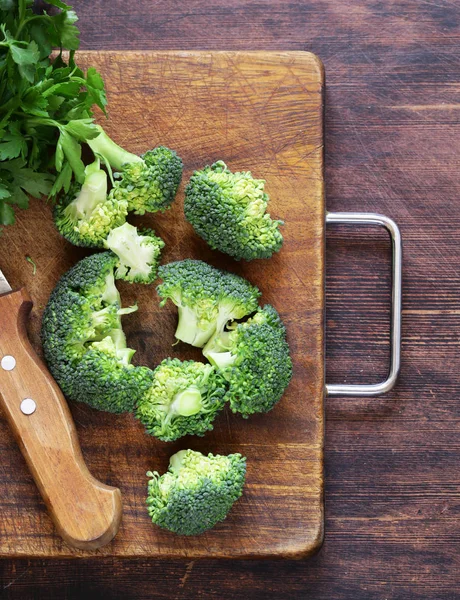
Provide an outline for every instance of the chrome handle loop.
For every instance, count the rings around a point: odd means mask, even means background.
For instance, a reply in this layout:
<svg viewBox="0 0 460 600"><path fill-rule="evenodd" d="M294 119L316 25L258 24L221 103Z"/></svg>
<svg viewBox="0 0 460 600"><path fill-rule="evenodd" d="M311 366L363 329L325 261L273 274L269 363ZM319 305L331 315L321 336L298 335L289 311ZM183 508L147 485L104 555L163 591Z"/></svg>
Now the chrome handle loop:
<svg viewBox="0 0 460 600"><path fill-rule="evenodd" d="M402 295L402 242L399 228L393 220L383 215L371 213L344 213L326 213L326 224L376 225L385 227L391 236L392 244L392 298L391 321L391 350L389 375L383 382L376 384L326 384L326 392L328 396L359 396L364 397L381 395L391 390L394 386L399 375L401 358L401 317Z"/></svg>

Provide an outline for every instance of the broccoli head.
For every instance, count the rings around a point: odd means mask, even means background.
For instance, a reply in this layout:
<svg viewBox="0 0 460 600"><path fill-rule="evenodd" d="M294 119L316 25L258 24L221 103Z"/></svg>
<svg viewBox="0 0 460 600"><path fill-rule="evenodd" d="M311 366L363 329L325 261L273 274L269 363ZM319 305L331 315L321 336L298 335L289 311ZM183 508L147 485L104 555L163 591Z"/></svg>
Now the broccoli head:
<svg viewBox="0 0 460 600"><path fill-rule="evenodd" d="M140 156L128 152L119 146L99 127L100 132L98 136L87 141L95 155L102 158L105 163L118 171L115 176L117 180L112 191L115 200L128 203L128 211L133 211L137 214L142 215L147 212L165 211L173 201L182 176L182 161L174 151L162 146L153 149Z"/></svg>
<svg viewBox="0 0 460 600"><path fill-rule="evenodd" d="M244 279L232 273L215 268L202 261L187 259L182 261L174 262L161 266L158 271L159 275L163 280L157 289L162 301L163 306L169 298L178 307L179 319L175 335L177 339L197 347L203 347L212 335L217 331L223 330L228 321L241 318L256 310L260 294L259 290Z"/></svg>
<svg viewBox="0 0 460 600"><path fill-rule="evenodd" d="M281 398L292 377L292 364L284 326L276 310L270 304L258 309L254 316L243 323L232 323L227 330L212 337L204 349L203 354L222 374L229 383L229 388L225 400L229 401L232 411L239 413L245 418L254 413L265 413L272 409Z"/></svg>
<svg viewBox="0 0 460 600"><path fill-rule="evenodd" d="M70 188L68 192L60 197L54 208L54 222L59 232L69 241L77 246L96 247L102 247L105 239L111 230L124 223L128 210L128 201L122 198L115 198L112 190L107 196L107 173L100 168L99 159L85 168L85 179L82 185L75 182Z"/></svg>
<svg viewBox="0 0 460 600"><path fill-rule="evenodd" d="M147 432L164 441L172 441L189 434L201 436L213 428L212 423L216 415L223 408L226 389L226 382L211 365L192 361L181 362L178 358L168 358L161 363L154 372L152 386L139 402L136 411L136 416L144 425Z"/></svg>
<svg viewBox="0 0 460 600"><path fill-rule="evenodd" d="M145 367L134 367L130 362L134 351L126 347L126 342L121 323L121 315L131 312L138 307L122 309L119 294L115 286L114 271L118 264L118 257L109 251L84 258L62 277L53 291L44 312L41 332L44 352L50 371L67 397L73 400L86 402L99 409L114 412L131 411L139 398L151 384L152 372Z"/></svg>
<svg viewBox="0 0 460 600"><path fill-rule="evenodd" d="M273 253L279 251L284 241L278 227L284 223L279 220L272 220L266 211L269 198L264 191L265 180L254 179L250 172L231 172L223 161L218 161L211 166L195 172L186 187L184 209L186 219L190 222L197 234L205 240L213 249L217 249L235 258L248 260L271 257Z"/></svg>
<svg viewBox="0 0 460 600"><path fill-rule="evenodd" d="M134 350L126 347L125 339L118 339L118 329L100 341L89 344L88 349L75 367L73 377L72 400L79 402L84 402L97 409L115 413L130 411L134 410L135 404L145 394L152 384L153 374L148 367L134 367L130 363Z"/></svg>
<svg viewBox="0 0 460 600"><path fill-rule="evenodd" d="M122 279L129 282L144 283L151 283L157 278L157 269L161 253L164 243L162 239L156 236L154 231L146 229L138 231L137 228L125 222L124 224L110 232L104 245L119 257L119 263L115 273L116 279Z"/></svg>
<svg viewBox="0 0 460 600"><path fill-rule="evenodd" d="M207 456L192 450L182 450L171 457L168 472L161 476L156 472L148 472L147 476L151 478L148 484L147 508L152 522L179 535L198 535L213 527L219 522L225 519L234 503L242 494L246 471L246 459L239 454L232 454L225 456L208 454Z"/></svg>

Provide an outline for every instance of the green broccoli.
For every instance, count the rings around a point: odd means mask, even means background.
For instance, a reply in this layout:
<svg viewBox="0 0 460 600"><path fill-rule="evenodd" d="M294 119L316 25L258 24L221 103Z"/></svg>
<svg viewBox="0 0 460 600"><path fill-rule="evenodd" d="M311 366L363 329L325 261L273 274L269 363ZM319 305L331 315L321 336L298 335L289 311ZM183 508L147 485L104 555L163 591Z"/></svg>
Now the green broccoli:
<svg viewBox="0 0 460 600"><path fill-rule="evenodd" d="M211 365L192 361L181 362L178 358L171 359L167 358L154 370L153 384L137 405L136 416L144 425L147 432L164 441L173 441L185 435L202 435L213 428L212 423L216 415L223 408L226 389L226 382L215 370Z"/></svg>
<svg viewBox="0 0 460 600"><path fill-rule="evenodd" d="M212 249L217 249L235 258L248 260L271 257L273 253L279 251L284 241L278 227L284 223L279 220L272 220L266 211L269 198L264 191L265 180L254 179L250 172L231 172L221 160L211 166L195 172L186 186L184 208L185 216L200 237L208 243Z"/></svg>
<svg viewBox="0 0 460 600"><path fill-rule="evenodd" d="M110 335L98 342L91 343L80 361L76 364L73 377L72 400L79 402L84 402L97 409L115 413L132 411L137 403L144 395L152 384L152 371L146 367L134 367L130 363L134 350L126 347L126 343L118 344Z"/></svg>
<svg viewBox="0 0 460 600"><path fill-rule="evenodd" d="M119 264L115 274L116 278L125 280L129 282L144 283L151 283L157 278L157 269L160 257L161 251L164 246L163 240L155 235L155 231L146 229L138 231L137 228L127 223L113 230L109 234L104 245L119 257Z"/></svg>
<svg viewBox="0 0 460 600"><path fill-rule="evenodd" d="M107 173L100 168L100 162L97 158L93 163L87 166L85 170L85 179L83 185L75 182L70 188L68 192L59 198L54 208L54 221L59 232L69 241L77 246L102 247L107 236L112 229L117 227L125 222L128 209L128 203L126 199L114 197L113 190L107 196Z"/></svg>
<svg viewBox="0 0 460 600"><path fill-rule="evenodd" d="M282 396L292 377L292 364L284 326L276 310L270 304L258 309L254 316L243 323L231 324L227 330L213 336L203 350L204 355L222 374L229 383L229 388L225 400L229 401L231 409L246 418L253 413L266 412L272 409Z"/></svg>
<svg viewBox="0 0 460 600"><path fill-rule="evenodd" d="M122 412L132 410L135 404L151 385L153 374L147 367L136 367L130 364L134 351L126 347L126 342L121 323L121 315L131 312L138 307L121 309L119 294L115 286L114 271L118 264L118 257L109 251L84 258L62 277L53 291L44 312L41 332L44 352L50 371L67 397L73 400L86 402L99 409L114 412Z"/></svg>
<svg viewBox="0 0 460 600"><path fill-rule="evenodd" d="M225 456L208 454L207 456L192 450L181 450L171 457L168 472L161 476L156 472L148 472L147 476L151 478L148 484L147 508L152 522L179 535L198 535L213 527L219 522L224 520L235 502L241 497L246 475L246 459L239 454L232 454Z"/></svg>
<svg viewBox="0 0 460 600"><path fill-rule="evenodd" d="M163 281L157 288L159 294L162 299L161 306L169 299L178 307L179 319L175 335L177 339L197 347L203 347L212 335L217 331L223 330L228 321L241 318L255 311L260 294L259 290L244 279L234 274L213 267L204 262L197 260L187 259L161 266L158 272Z"/></svg>
<svg viewBox="0 0 460 600"><path fill-rule="evenodd" d="M128 211L133 211L137 214L142 215L147 212L165 211L173 201L182 176L182 161L175 152L165 147L161 146L147 152L140 156L128 152L116 144L105 132L101 127L97 126L100 132L98 136L86 141L96 156L102 158L105 164L120 172L115 174L115 178L119 178L113 189L113 195L115 200L128 203Z"/></svg>

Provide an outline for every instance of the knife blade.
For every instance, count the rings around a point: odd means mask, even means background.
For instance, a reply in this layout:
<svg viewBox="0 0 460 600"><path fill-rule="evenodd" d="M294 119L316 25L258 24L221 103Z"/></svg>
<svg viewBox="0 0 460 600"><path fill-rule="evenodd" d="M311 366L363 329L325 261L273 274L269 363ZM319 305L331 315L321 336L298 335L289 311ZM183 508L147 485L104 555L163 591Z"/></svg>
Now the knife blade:
<svg viewBox="0 0 460 600"><path fill-rule="evenodd" d="M12 289L6 278L1 270L0 271L0 295L12 291Z"/></svg>
<svg viewBox="0 0 460 600"><path fill-rule="evenodd" d="M69 545L86 550L98 548L108 543L116 534L120 525L122 508L120 490L106 485L96 480L90 473L83 459L73 419L63 394L44 364L35 352L27 336L27 319L33 304L25 288L14 291L0 270L0 404L59 533Z"/></svg>

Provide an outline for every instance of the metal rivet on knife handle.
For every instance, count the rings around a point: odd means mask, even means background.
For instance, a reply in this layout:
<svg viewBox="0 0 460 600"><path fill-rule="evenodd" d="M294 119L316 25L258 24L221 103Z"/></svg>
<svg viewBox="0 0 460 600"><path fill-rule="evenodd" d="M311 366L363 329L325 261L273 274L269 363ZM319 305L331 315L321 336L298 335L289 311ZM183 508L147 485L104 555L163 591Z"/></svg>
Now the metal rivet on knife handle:
<svg viewBox="0 0 460 600"><path fill-rule="evenodd" d="M1 360L0 364L3 370L8 371L10 371L14 369L16 365L16 361L14 357L10 355L5 355Z"/></svg>
<svg viewBox="0 0 460 600"><path fill-rule="evenodd" d="M36 409L36 402L31 398L26 398L24 399L23 399L20 405L20 409L24 415L30 415L34 413Z"/></svg>

